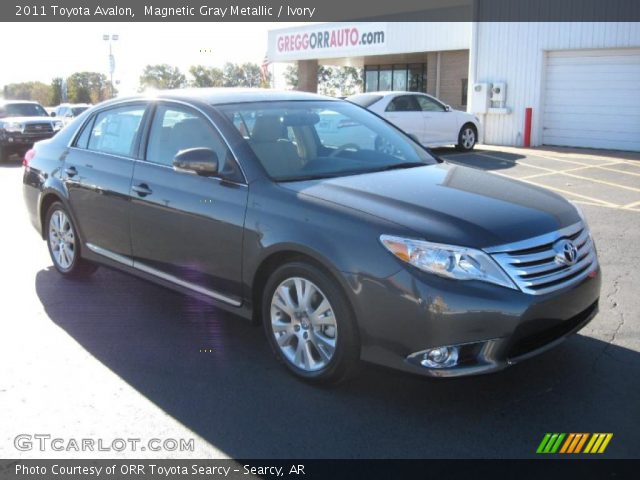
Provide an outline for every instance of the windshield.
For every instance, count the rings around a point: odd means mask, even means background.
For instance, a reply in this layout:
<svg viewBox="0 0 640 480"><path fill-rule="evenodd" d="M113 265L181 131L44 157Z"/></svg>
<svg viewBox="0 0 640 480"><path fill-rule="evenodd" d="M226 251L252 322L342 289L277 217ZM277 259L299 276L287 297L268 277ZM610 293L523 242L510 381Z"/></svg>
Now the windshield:
<svg viewBox="0 0 640 480"><path fill-rule="evenodd" d="M393 169L429 165L437 162L421 146L377 116L355 105L341 101L276 101L223 105L217 107L238 130L248 143L269 175L276 181L288 181L351 175Z"/></svg>
<svg viewBox="0 0 640 480"><path fill-rule="evenodd" d="M5 105L0 111L0 116L5 117L15 117L44 116L48 116L46 112L43 107L38 104L26 103L10 103Z"/></svg>
<svg viewBox="0 0 640 480"><path fill-rule="evenodd" d="M86 106L82 106L84 107L75 107L71 108L72 112L74 117L79 115L83 112L87 110L90 107Z"/></svg>

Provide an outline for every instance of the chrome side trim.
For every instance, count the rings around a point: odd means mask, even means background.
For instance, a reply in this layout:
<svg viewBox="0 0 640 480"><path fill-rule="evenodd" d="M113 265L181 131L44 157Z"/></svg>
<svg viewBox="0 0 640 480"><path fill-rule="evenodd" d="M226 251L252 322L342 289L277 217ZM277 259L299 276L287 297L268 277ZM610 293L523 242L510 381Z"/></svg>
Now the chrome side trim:
<svg viewBox="0 0 640 480"><path fill-rule="evenodd" d="M134 266L133 260L125 256L115 253L111 251L98 246L91 243L86 243L87 248L96 253L112 260L130 267Z"/></svg>
<svg viewBox="0 0 640 480"><path fill-rule="evenodd" d="M241 307L241 302L214 291L205 288L194 283L188 282L166 273L131 259L90 243L85 244L93 252L117 262L136 269L174 284L236 307Z"/></svg>

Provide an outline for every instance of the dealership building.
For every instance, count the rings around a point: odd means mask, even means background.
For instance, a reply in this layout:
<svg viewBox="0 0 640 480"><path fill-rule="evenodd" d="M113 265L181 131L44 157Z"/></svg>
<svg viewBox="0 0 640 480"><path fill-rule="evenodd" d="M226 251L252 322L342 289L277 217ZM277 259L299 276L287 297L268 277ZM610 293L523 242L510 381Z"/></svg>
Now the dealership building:
<svg viewBox="0 0 640 480"><path fill-rule="evenodd" d="M483 125L484 144L523 146L528 140L531 146L553 145L640 151L640 22L544 22L522 23L498 22L430 22L424 23L372 22L368 23L331 23L300 26L270 31L268 38L268 58L270 62L296 63L298 67L298 89L317 91L317 65L352 66L363 68L363 89L368 92L392 90L424 92L435 96L454 108L476 113ZM528 109L531 122L526 121Z"/></svg>

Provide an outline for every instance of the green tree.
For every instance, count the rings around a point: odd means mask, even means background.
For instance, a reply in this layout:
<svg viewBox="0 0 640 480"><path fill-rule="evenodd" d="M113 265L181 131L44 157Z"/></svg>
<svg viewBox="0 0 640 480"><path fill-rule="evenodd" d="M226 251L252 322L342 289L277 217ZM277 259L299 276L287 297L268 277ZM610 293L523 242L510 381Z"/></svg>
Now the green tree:
<svg viewBox="0 0 640 480"><path fill-rule="evenodd" d="M201 65L190 66L189 73L194 79L190 82L192 86L201 88L206 87L222 87L224 84L224 74L221 69L214 67L211 68Z"/></svg>
<svg viewBox="0 0 640 480"><path fill-rule="evenodd" d="M94 72L76 72L67 79L67 95L69 103L98 103L111 97L111 85L105 74ZM116 92L114 89L114 97Z"/></svg>
<svg viewBox="0 0 640 480"><path fill-rule="evenodd" d="M186 76L180 71L178 67L174 67L167 64L160 64L156 65L147 65L144 69L142 74L139 80L140 86L139 90L142 91L148 88L163 89L177 89L185 87L187 84Z"/></svg>
<svg viewBox="0 0 640 480"><path fill-rule="evenodd" d="M37 80L36 82L24 82L5 85L3 91L3 95L5 99L24 100L33 100L47 106L51 105L52 99L52 91L51 86Z"/></svg>
<svg viewBox="0 0 640 480"><path fill-rule="evenodd" d="M262 73L260 68L257 64L253 63L246 63L241 65L243 84L242 86L251 87L257 87L261 86L262 80Z"/></svg>
<svg viewBox="0 0 640 480"><path fill-rule="evenodd" d="M63 78L57 77L52 79L50 87L51 89L51 105L55 106L62 103L63 95L62 89L63 83Z"/></svg>
<svg viewBox="0 0 640 480"><path fill-rule="evenodd" d="M241 67L238 65L230 62L226 62L223 68L223 81L225 87L236 87L243 86L243 80L244 74Z"/></svg>
<svg viewBox="0 0 640 480"><path fill-rule="evenodd" d="M294 89L298 87L299 78L298 77L298 71L297 64L289 64L285 69L283 76L284 76L286 84L290 87Z"/></svg>

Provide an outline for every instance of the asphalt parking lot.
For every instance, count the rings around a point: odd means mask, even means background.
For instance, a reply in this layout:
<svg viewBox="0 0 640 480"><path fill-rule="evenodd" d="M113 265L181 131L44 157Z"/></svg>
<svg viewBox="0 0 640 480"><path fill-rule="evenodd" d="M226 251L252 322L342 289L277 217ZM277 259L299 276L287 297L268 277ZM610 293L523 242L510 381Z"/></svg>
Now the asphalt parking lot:
<svg viewBox="0 0 640 480"><path fill-rule="evenodd" d="M260 329L210 306L103 267L87 282L66 281L54 271L45 246L28 223L21 196L21 169L17 164L0 166L1 235L0 314L0 457L100 457L363 458L487 457L492 458L532 457L545 432L610 432L615 435L603 457L639 458L640 373L640 155L586 150L482 148L468 155L441 148L435 152L450 161L548 187L582 205L596 240L603 271L603 288L599 314L586 328L557 348L498 374L454 380L431 380L368 365L354 382L334 389L315 388L294 380L273 359ZM195 452L18 452L14 446L15 435L41 433L67 438L195 438Z"/></svg>

